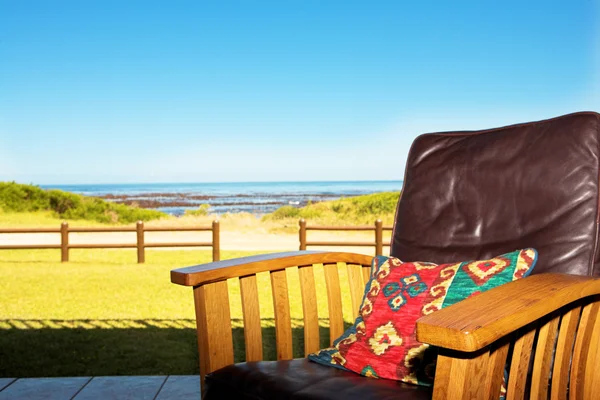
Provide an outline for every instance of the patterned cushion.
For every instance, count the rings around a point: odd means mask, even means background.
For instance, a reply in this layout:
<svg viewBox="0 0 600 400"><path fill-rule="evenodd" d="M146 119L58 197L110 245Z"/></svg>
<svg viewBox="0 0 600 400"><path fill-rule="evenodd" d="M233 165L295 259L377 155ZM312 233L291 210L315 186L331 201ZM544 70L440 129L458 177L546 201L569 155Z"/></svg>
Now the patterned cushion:
<svg viewBox="0 0 600 400"><path fill-rule="evenodd" d="M309 355L310 360L323 364L352 371L369 377L393 379L415 384L430 386L433 382L437 352L435 348L416 341L416 319L500 285L529 275L537 259L537 252L533 249L524 249L499 256L489 260L471 261L440 265L424 262L402 262L396 258L379 256L373 259L371 274L356 321L341 337L334 341L334 346Z"/></svg>

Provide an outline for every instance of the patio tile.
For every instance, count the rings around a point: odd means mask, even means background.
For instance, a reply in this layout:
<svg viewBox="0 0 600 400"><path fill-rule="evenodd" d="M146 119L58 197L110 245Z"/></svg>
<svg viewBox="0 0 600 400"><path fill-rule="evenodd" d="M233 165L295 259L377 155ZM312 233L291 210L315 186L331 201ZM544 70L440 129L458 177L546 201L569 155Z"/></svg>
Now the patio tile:
<svg viewBox="0 0 600 400"><path fill-rule="evenodd" d="M0 378L0 391L1 391L11 383L17 379L15 378Z"/></svg>
<svg viewBox="0 0 600 400"><path fill-rule="evenodd" d="M0 400L11 399L46 400L63 400L72 398L86 383L90 381L91 377L72 377L68 378L22 378L13 383L5 389L0 392Z"/></svg>
<svg viewBox="0 0 600 400"><path fill-rule="evenodd" d="M141 400L146 399L152 400L156 396L162 385L166 380L166 376L109 376L105 377L95 377L75 398L76 400L99 399Z"/></svg>
<svg viewBox="0 0 600 400"><path fill-rule="evenodd" d="M169 376L155 400L165 400L172 399L185 400L192 399L196 400L200 399L200 377L195 375L190 376L177 375L173 376Z"/></svg>

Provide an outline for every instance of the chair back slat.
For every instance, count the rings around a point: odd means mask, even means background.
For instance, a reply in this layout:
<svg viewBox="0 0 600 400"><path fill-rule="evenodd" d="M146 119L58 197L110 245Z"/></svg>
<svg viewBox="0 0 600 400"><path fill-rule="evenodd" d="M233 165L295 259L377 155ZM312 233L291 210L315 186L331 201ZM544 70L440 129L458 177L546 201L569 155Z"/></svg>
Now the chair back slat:
<svg viewBox="0 0 600 400"><path fill-rule="evenodd" d="M489 347L499 346L508 350L511 363L508 377L506 398L510 400L517 399L589 399L596 398L600 385L600 380L597 373L600 347L600 296L592 296L567 305L562 308L519 330L516 334L507 336ZM485 398L497 398L500 394L500 383L504 375L503 368L506 355L498 356L497 365L494 360L493 351L489 351L488 361L487 394Z"/></svg>
<svg viewBox="0 0 600 400"><path fill-rule="evenodd" d="M278 270L270 273L272 289L273 303L275 318L276 348L278 360L293 359L291 320L286 270Z"/></svg>
<svg viewBox="0 0 600 400"><path fill-rule="evenodd" d="M536 332L536 323L532 326L528 326L525 330L520 331L513 348L512 359L510 370L510 377L507 389L511 399L520 400L525 398L526 385L527 381L527 375L530 363L533 344Z"/></svg>
<svg viewBox="0 0 600 400"><path fill-rule="evenodd" d="M548 387L553 358L560 318L560 314L556 313L551 315L547 319L543 321L539 329L533 367L531 390L531 398L535 398L544 399L548 397Z"/></svg>
<svg viewBox="0 0 600 400"><path fill-rule="evenodd" d="M366 283L370 280L371 276L371 266L363 266L362 269L363 275L363 279L365 283L365 287L366 285Z"/></svg>
<svg viewBox="0 0 600 400"><path fill-rule="evenodd" d="M433 400L444 399L451 393L453 398L465 400L480 399L498 399L502 394L507 400L526 399L596 399L600 390L600 375L598 371L600 358L600 296L590 296L567 305L473 353L464 353L440 347L433 391ZM504 395L501 390L507 358L511 362L506 383L507 391ZM484 378L476 377L483 372Z"/></svg>
<svg viewBox="0 0 600 400"><path fill-rule="evenodd" d="M240 289L242 301L242 305L244 329L244 336L246 356L246 361L259 361L263 359L262 334L260 316L260 310L257 283L255 275L252 275L240 278Z"/></svg>
<svg viewBox="0 0 600 400"><path fill-rule="evenodd" d="M500 393L503 381L507 357L511 343L507 341L499 346L494 346L489 352L488 365L485 384L485 388L486 398L493 399L495 400L498 396L496 394Z"/></svg>
<svg viewBox="0 0 600 400"><path fill-rule="evenodd" d="M330 345L332 345L334 340L340 336L344 331L344 324L343 317L341 293L339 276L337 264L324 264L323 268L327 290L328 307L329 315Z"/></svg>
<svg viewBox="0 0 600 400"><path fill-rule="evenodd" d="M577 304L564 313L561 320L557 343L553 370L552 374L551 395L551 399L567 398L567 393L569 381L569 372L573 346L581 312L581 306Z"/></svg>
<svg viewBox="0 0 600 400"><path fill-rule="evenodd" d="M303 353L307 355L329 345L344 332L344 324L355 319L364 291L365 278L370 274L370 257L357 256L350 262L311 263L299 264L291 262L271 271L243 271L240 277L227 277L217 281L194 286L201 379L207 374L237 361L287 360L301 355L302 341L304 346ZM321 343L328 336L321 331L326 328L328 322L330 343ZM352 315L346 315L351 306L353 310Z"/></svg>
<svg viewBox="0 0 600 400"><path fill-rule="evenodd" d="M314 275L314 270L312 266L307 266L298 268L302 300L302 304L304 327L304 352L305 356L320 349L319 320L318 313L317 300Z"/></svg>
<svg viewBox="0 0 600 400"><path fill-rule="evenodd" d="M457 353L451 350L441 349L437 361L435 383L433 387L433 399L481 399L486 398L485 385L464 385L465 380L476 382L486 382L488 370L489 352L484 351L472 358L466 357L456 357ZM496 400L499 396L494 397L487 396L487 398Z"/></svg>
<svg viewBox="0 0 600 400"><path fill-rule="evenodd" d="M590 343L587 360L585 362L585 368L584 395L584 399L591 399L600 392L600 374L598 374L598 366L600 362L600 316L597 316L595 322Z"/></svg>
<svg viewBox="0 0 600 400"><path fill-rule="evenodd" d="M210 355L210 357L201 357L200 362L200 372L202 380L208 371L209 372L233 363L234 359L228 289L227 280L194 287L194 297L195 301L196 317L198 328L198 345L200 354Z"/></svg>
<svg viewBox="0 0 600 400"><path fill-rule="evenodd" d="M361 305L365 288L365 283L363 278L362 267L359 265L348 264L347 267L348 278L350 290L352 309L353 314L355 317Z"/></svg>
<svg viewBox="0 0 600 400"><path fill-rule="evenodd" d="M585 378L585 368L589 354L590 345L595 324L600 307L600 303L597 299L583 307L575 341L571 366L569 392L570 399L575 399L584 398Z"/></svg>

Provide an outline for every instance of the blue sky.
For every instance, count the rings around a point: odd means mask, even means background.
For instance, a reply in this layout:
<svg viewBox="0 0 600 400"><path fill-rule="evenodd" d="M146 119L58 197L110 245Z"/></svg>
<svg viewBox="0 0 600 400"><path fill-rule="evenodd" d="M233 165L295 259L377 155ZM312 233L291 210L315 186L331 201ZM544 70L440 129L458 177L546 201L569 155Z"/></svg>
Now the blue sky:
<svg viewBox="0 0 600 400"><path fill-rule="evenodd" d="M410 143L420 133L443 130L487 128L586 110L600 111L600 0L540 1L249 1L57 1L0 0L0 179L39 184L82 183L319 180L401 180Z"/></svg>

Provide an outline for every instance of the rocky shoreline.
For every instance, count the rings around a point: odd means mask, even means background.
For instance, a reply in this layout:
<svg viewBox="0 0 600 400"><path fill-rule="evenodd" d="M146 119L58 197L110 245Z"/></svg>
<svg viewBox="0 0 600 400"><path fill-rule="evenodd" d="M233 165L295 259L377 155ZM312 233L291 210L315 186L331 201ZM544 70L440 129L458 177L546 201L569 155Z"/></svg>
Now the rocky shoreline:
<svg viewBox="0 0 600 400"><path fill-rule="evenodd" d="M203 204L208 204L212 207L216 206L220 208L234 208L258 206L273 209L287 205L292 205L298 207L305 206L309 201L314 202L336 199L342 197L338 195L317 193L313 194L290 194L284 193L276 195L248 194L222 195L204 195L184 193L156 192L151 193L137 194L108 194L97 196L99 198L121 204L137 206L141 208L156 209L176 207L180 207L192 209L200 206Z"/></svg>

